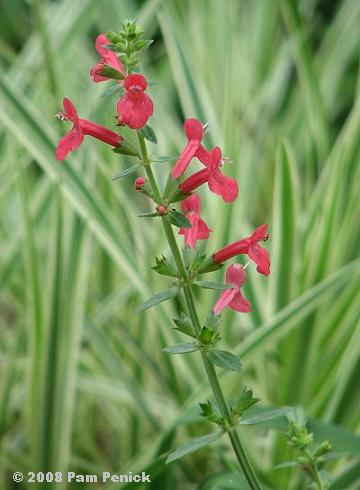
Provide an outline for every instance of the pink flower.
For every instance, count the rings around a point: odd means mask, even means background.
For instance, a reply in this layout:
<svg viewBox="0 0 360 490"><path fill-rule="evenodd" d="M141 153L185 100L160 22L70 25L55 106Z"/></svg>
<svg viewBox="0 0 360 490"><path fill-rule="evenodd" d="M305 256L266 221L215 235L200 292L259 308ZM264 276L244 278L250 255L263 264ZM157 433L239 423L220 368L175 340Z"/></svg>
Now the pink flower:
<svg viewBox="0 0 360 490"><path fill-rule="evenodd" d="M120 135L104 127L85 119L80 119L74 106L68 98L64 98L63 103L64 109L64 113L59 113L59 117L64 120L73 122L73 127L59 142L56 149L56 156L57 160L64 160L70 151L73 151L80 146L83 141L85 135L89 135L115 147L119 145L123 139Z"/></svg>
<svg viewBox="0 0 360 490"><path fill-rule="evenodd" d="M206 168L197 172L186 179L179 185L179 189L185 194L188 194L207 181L210 190L216 194L221 196L224 201L229 203L234 201L238 195L238 185L236 180L222 174L220 170L222 163L222 155L219 146L212 149L214 150L208 151L202 148L198 154L198 157L201 162L205 164Z"/></svg>
<svg viewBox="0 0 360 490"><path fill-rule="evenodd" d="M184 173L190 162L192 158L197 156L204 149L201 144L201 141L203 137L204 130L202 125L200 121L194 118L190 118L185 120L184 125L184 131L187 137L188 141L187 145L186 145L175 164L172 170L171 175L173 179L177 179Z"/></svg>
<svg viewBox="0 0 360 490"><path fill-rule="evenodd" d="M232 243L221 249L213 254L213 260L217 263L221 263L239 254L247 254L251 260L257 264L257 271L264 275L270 275L270 265L269 254L266 249L259 245L258 241L264 241L268 240L267 227L269 225L265 224L257 228L250 236L236 242Z"/></svg>
<svg viewBox="0 0 360 490"><path fill-rule="evenodd" d="M217 315L227 307L239 312L249 312L251 308L250 303L242 296L240 288L246 282L246 273L243 267L239 264L231 264L226 271L226 283L234 286L233 288L225 290L218 299L213 309L215 315Z"/></svg>
<svg viewBox="0 0 360 490"><path fill-rule="evenodd" d="M108 65L125 75L125 70L123 66L114 52L104 47L105 45L109 44L109 41L104 34L100 34L96 39L95 43L95 47L97 51L101 57L101 60L92 67L89 74L93 77L93 81L97 83L109 80L109 78L105 76L101 75L101 73L105 65Z"/></svg>
<svg viewBox="0 0 360 490"><path fill-rule="evenodd" d="M119 117L119 123L122 125L127 125L133 129L139 129L146 125L149 118L153 113L153 103L150 97L144 93L147 87L146 78L139 74L132 74L127 77L124 82L124 87L126 92L120 99L117 104L117 110Z"/></svg>
<svg viewBox="0 0 360 490"><path fill-rule="evenodd" d="M190 228L180 228L179 233L180 235L184 235L186 245L192 248L195 248L197 240L205 240L209 238L209 233L212 231L200 217L201 203L199 196L197 194L193 194L181 202L181 207L184 214L188 219L193 226Z"/></svg>

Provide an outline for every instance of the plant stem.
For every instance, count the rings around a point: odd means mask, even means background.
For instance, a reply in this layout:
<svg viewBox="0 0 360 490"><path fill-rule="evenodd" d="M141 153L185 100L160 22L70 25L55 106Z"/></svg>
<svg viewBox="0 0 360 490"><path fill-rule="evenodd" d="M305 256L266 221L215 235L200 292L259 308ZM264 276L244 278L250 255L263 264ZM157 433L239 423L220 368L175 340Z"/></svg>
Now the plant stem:
<svg viewBox="0 0 360 490"><path fill-rule="evenodd" d="M253 469L236 430L232 425L231 414L214 367L208 358L205 351L201 349L202 359L208 379L218 406L224 420L229 428L227 432L237 459L248 483L252 490L261 490L261 486ZM185 300L190 318L197 338L199 339L202 327L197 312L192 291L192 286L187 281L187 273L183 259L172 227L163 216L162 221L165 233L177 267L180 276L185 282L183 289ZM146 143L143 137L137 132L144 165L155 200L159 203L161 200L161 194L151 167L151 160L148 155Z"/></svg>
<svg viewBox="0 0 360 490"><path fill-rule="evenodd" d="M322 480L315 462L313 462L311 466L311 470L313 475L313 477L318 487L318 490L323 490L323 487ZM311 453L308 449L305 452L305 453L308 457L310 461L313 460Z"/></svg>

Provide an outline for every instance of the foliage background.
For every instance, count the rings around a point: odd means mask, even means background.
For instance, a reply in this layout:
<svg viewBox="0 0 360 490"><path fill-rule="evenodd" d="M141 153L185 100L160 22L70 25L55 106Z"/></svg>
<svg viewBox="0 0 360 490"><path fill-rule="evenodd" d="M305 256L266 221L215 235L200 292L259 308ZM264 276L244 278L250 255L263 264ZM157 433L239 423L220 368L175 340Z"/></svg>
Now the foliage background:
<svg viewBox="0 0 360 490"><path fill-rule="evenodd" d="M360 322L359 258L360 218L359 186L360 168L359 34L360 4L357 0L330 1L258 0L150 0L48 1L2 0L0 20L0 239L0 355L1 377L0 404L0 476L2 488L12 488L11 472L41 469L72 470L85 473L148 471L154 476L151 488L239 489L239 484L232 483L233 460L227 444L203 451L167 467L162 454L180 443L210 430L198 417L196 404L210 395L196 354L169 358L160 349L180 338L170 327L178 306L167 304L139 317L133 313L138 302L164 286L150 269L155 255L166 250L164 236L150 223L135 219L139 210L148 210L148 202L132 191L132 177L111 183L111 178L130 162L91 140L61 165L54 160L54 146L64 128L51 116L60 109L64 94L74 101L82 116L112 126L115 99L101 96L106 88L92 83L87 72L97 58L92 44L98 33L117 29L124 17L136 18L155 41L145 60L144 72L158 84L150 89L157 108L152 123L160 141L154 155L177 155L183 144L182 119L193 115L211 123L208 144L219 144L233 162L228 173L239 178L241 195L233 207L203 192L205 219L214 230L208 251L247 234L251 228L267 221L271 227L272 274L268 280L252 272L246 294L254 306L250 315L225 314L224 343L244 359L243 374L221 376L229 396L237 394L244 384L252 387L265 406L302 405L317 439L331 438L336 450L353 454L332 465L334 490L359 488L359 442L354 435L359 426ZM241 431L264 483L276 490L306 488L303 478L295 471L274 471L273 466L292 457L283 435L263 427ZM212 292L200 292L197 301L204 318L216 298ZM161 180L165 173L160 164L156 169Z"/></svg>

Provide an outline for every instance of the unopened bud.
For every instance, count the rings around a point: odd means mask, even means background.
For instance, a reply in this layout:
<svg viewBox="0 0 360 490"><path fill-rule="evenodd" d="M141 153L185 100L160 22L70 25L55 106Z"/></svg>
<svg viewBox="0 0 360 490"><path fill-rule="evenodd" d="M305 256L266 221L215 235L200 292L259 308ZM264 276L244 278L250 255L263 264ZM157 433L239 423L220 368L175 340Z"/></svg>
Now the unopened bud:
<svg viewBox="0 0 360 490"><path fill-rule="evenodd" d="M168 208L163 204L161 204L156 207L156 210L160 216L163 216L167 214L168 212Z"/></svg>
<svg viewBox="0 0 360 490"><path fill-rule="evenodd" d="M141 192L142 191L146 181L147 180L143 177L137 177L134 183L134 187L135 191Z"/></svg>
<svg viewBox="0 0 360 490"><path fill-rule="evenodd" d="M313 454L314 457L317 458L327 453L331 450L332 446L330 442L326 440L327 441L322 442L315 450Z"/></svg>

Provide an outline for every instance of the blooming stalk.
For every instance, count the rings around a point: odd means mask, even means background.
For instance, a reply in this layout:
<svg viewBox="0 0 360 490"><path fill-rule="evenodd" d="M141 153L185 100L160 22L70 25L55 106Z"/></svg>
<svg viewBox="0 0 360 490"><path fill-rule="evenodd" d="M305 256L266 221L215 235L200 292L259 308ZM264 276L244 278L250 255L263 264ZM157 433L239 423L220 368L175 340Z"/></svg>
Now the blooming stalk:
<svg viewBox="0 0 360 490"><path fill-rule="evenodd" d="M193 339L189 349L189 343L165 348L166 352L172 353L199 352L216 404L209 402L200 404L203 416L220 428L220 435L227 435L249 486L253 490L260 490L261 486L239 437L237 426L245 411L258 401L252 394L252 390L244 390L235 404L229 403L223 393L215 367L239 371L241 367L240 360L233 354L216 348L221 338L219 327L221 312L228 308L238 312L246 313L250 311L250 303L243 297L241 289L246 280L246 270L239 264L231 264L226 271L225 283L209 282L199 280L200 275L220 268L224 262L240 254L246 254L256 265L259 273L268 275L270 271L269 254L258 242L268 239L266 224L258 228L249 236L227 246L207 257L199 251L198 242L208 240L212 231L201 216L201 199L194 191L204 184L227 203L233 202L238 196L238 185L236 180L223 174L222 169L224 162L220 148L216 146L209 151L203 144L204 128L199 119L187 118L184 124L184 130L188 141L170 172L165 190L160 189L152 169L152 159L147 148L146 139L156 143L155 132L147 125L154 108L152 100L145 92L147 88L146 78L141 73L132 73L138 63L141 51L151 43L141 39L142 31L133 21L124 21L122 32L98 35L95 46L102 59L89 71L95 83L116 79L115 91L111 94L118 93L119 86L122 93L116 104L119 126L126 125L136 132L139 149L115 132L79 117L73 105L68 99L64 99L64 112L60 114L60 119L73 121L73 129L59 141L56 150L57 159L62 160L82 143L85 135L90 135L114 147L115 152L137 159L136 165L122 171L120 178L135 172L141 164L147 177L137 176L133 185L134 191L144 193L152 203L152 211L140 216L161 221L173 259L168 261L165 256L157 257L154 270L160 274L171 277L173 281L172 287L150 298L138 307L139 312L178 295L183 295L186 312L182 312L186 319L176 320L177 330ZM221 293L207 319L203 322L198 315L193 291L195 287L218 289ZM192 159L197 159L204 167L190 176L183 178ZM178 227L178 234L184 237L184 250L181 252L173 226ZM176 451L168 456L169 462L175 459ZM181 200L179 211L174 206Z"/></svg>

